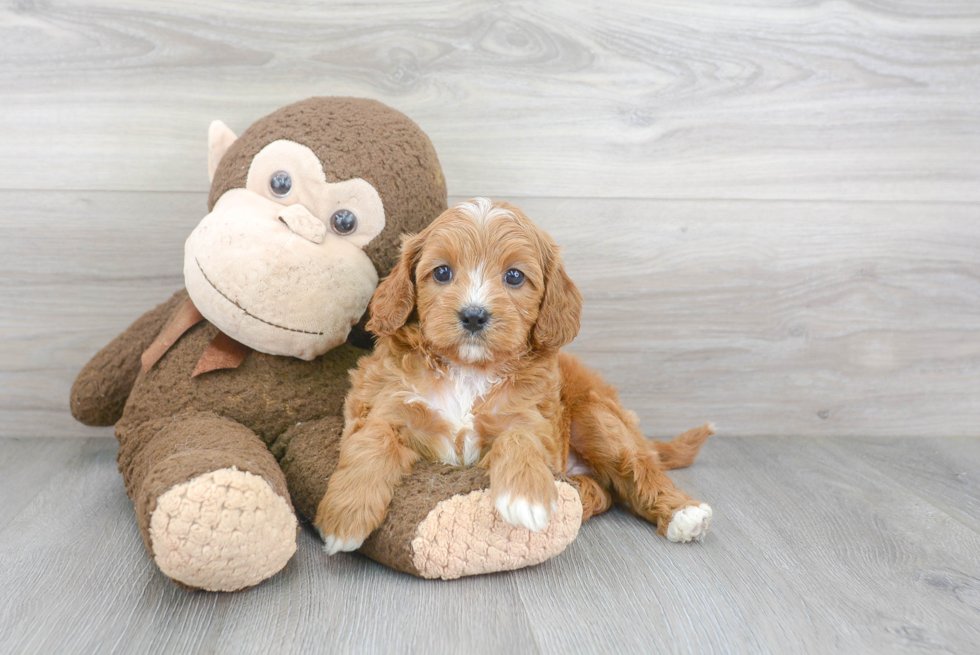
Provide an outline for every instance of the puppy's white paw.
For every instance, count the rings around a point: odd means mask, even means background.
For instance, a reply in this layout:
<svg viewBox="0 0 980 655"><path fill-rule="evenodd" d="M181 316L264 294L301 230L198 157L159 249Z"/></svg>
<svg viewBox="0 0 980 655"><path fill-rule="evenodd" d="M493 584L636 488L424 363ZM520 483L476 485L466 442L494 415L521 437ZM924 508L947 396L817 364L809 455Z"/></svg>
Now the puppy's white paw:
<svg viewBox="0 0 980 655"><path fill-rule="evenodd" d="M701 541L709 529L713 513L711 507L706 504L687 506L675 512L668 526L666 537L673 542L689 542L693 540Z"/></svg>
<svg viewBox="0 0 980 655"><path fill-rule="evenodd" d="M321 535L324 541L324 550L329 556L341 552L349 552L357 550L363 543L364 539L342 539L334 535Z"/></svg>
<svg viewBox="0 0 980 655"><path fill-rule="evenodd" d="M502 517L508 524L528 529L535 532L539 532L545 529L549 522L551 514L555 509L555 503L553 503L550 512L545 506L530 502L525 498L518 496L513 497L508 493L503 493L496 498L495 507Z"/></svg>

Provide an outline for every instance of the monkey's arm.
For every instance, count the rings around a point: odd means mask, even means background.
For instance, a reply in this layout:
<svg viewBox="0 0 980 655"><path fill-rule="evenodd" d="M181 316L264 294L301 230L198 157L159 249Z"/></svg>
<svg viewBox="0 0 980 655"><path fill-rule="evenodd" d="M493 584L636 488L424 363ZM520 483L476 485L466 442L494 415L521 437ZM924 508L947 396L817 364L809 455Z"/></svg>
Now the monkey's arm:
<svg viewBox="0 0 980 655"><path fill-rule="evenodd" d="M558 503L546 530L537 534L505 523L493 506L489 491L490 481L487 470L480 467L464 468L419 461L396 488L383 523L361 546L360 553L390 567L419 577L448 579L519 568L539 563L562 552L578 533L583 511L581 499L574 486L562 476L558 477ZM300 516L312 522L328 489L328 482L338 466L344 422L341 416L329 416L319 420L298 423L279 436L270 448L280 462L294 506Z"/></svg>
<svg viewBox="0 0 980 655"><path fill-rule="evenodd" d="M167 321L188 298L187 291L181 290L174 294L170 299L144 314L92 358L79 374L71 388L70 403L72 415L79 421L87 425L98 426L114 425L122 416L124 406L141 368L141 356L157 336Z"/></svg>

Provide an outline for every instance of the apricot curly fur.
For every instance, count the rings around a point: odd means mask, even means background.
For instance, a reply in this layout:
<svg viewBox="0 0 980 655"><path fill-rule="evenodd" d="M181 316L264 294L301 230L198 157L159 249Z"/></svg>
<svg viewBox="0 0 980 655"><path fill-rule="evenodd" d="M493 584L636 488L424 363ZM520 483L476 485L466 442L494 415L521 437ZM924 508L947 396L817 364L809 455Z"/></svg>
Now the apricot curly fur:
<svg viewBox="0 0 980 655"><path fill-rule="evenodd" d="M336 544L358 544L384 520L388 498L418 459L484 467L489 471L491 494L505 519L533 530L543 530L556 499L553 475L565 472L570 451L590 467L588 475L575 475L586 518L607 510L615 499L653 523L664 535L675 511L698 502L674 486L663 470L689 464L711 431L708 427L692 430L671 442L652 442L642 437L636 415L622 407L615 389L573 356L558 351L578 333L583 298L567 274L556 243L513 205L477 199L451 207L422 232L404 240L401 257L372 299L370 328L380 336L374 353L359 360L345 406L345 426L338 469L317 511L316 526ZM475 307L487 316L485 324L473 330L463 326L462 310ZM510 270L519 270L520 285L506 282Z"/></svg>

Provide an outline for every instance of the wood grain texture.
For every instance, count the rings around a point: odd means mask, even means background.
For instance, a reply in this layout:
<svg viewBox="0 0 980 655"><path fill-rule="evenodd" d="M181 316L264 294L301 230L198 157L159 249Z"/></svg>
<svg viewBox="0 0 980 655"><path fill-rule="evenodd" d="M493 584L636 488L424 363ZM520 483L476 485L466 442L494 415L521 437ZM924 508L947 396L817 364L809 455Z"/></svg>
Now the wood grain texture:
<svg viewBox="0 0 980 655"><path fill-rule="evenodd" d="M868 464L902 484L909 484L915 487L918 493L929 502L975 531L980 532L980 440L965 437L954 439L854 439L838 440L839 444Z"/></svg>
<svg viewBox="0 0 980 655"><path fill-rule="evenodd" d="M225 595L183 591L164 578L146 556L114 460L115 441L95 438L49 473L39 491L0 531L0 652L281 653L335 652L502 653L676 652L681 653L972 652L980 636L980 533L930 501L936 486L960 484L942 472L951 459L976 457L972 441L954 439L881 441L881 452L914 452L929 478L891 476L859 454L877 443L793 438L736 438L710 440L696 465L671 474L680 486L713 505L717 516L707 540L695 545L670 544L639 519L617 510L588 522L575 542L560 556L531 569L447 582L417 580L354 555L324 556L312 531L302 532L298 553L282 573L250 591ZM53 447L73 449L80 440L0 440L0 470L29 466ZM934 443L941 451L937 458L918 447Z"/></svg>
<svg viewBox="0 0 980 655"><path fill-rule="evenodd" d="M583 197L923 200L980 201L980 84L980 7L969 0L897 0L877 2L677 2L670 0L499 2L435 0L356 3L193 2L20 0L0 6L0 187L8 189L206 190L205 138L208 121L220 117L237 131L278 106L312 95L353 95L377 98L407 112L432 136L453 194Z"/></svg>
<svg viewBox="0 0 980 655"><path fill-rule="evenodd" d="M586 297L581 335L569 348L619 386L624 402L639 413L648 435L668 438L691 426L713 419L725 435L890 436L978 436L980 427L980 207L968 204L808 203L745 201L564 200L511 198L564 245L568 269ZM204 212L204 194L125 192L49 192L35 199L0 191L0 272L8 283L0 287L0 434L11 436L90 436L106 432L83 429L66 413L68 392L75 375L93 354L144 311L161 302L182 285L182 243ZM58 226L44 236L23 226Z"/></svg>
<svg viewBox="0 0 980 655"><path fill-rule="evenodd" d="M73 459L91 447L87 440L78 439L3 439L0 444L0 528L20 513L49 482L52 476L60 471ZM97 447L104 448L104 442Z"/></svg>

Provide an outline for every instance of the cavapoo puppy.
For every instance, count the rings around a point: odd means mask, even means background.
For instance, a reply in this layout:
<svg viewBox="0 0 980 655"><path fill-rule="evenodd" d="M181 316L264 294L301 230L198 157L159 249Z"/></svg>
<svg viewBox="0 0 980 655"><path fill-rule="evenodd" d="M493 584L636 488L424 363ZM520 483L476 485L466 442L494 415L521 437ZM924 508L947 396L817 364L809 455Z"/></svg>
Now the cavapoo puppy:
<svg viewBox="0 0 980 655"><path fill-rule="evenodd" d="M315 522L330 553L354 550L382 523L395 487L418 459L488 468L494 505L506 522L537 532L547 527L557 496L553 472L564 473L578 483L586 518L607 510L614 498L653 524L671 541L702 539L709 526L713 510L676 488L663 470L691 464L711 426L694 429L668 443L649 441L639 432L637 416L621 406L615 389L560 348L577 336L583 298L565 271L556 243L514 206L479 198L450 208L421 233L405 239L399 263L373 294L368 327L378 338L374 352L359 361L347 399L339 465L320 504Z"/></svg>

